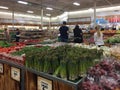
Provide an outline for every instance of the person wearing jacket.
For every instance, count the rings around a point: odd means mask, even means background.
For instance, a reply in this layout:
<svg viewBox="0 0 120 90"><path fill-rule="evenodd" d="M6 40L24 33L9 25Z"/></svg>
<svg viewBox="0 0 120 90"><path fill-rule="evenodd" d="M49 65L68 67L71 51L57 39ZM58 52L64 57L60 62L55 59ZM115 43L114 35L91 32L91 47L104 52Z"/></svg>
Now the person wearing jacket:
<svg viewBox="0 0 120 90"><path fill-rule="evenodd" d="M82 43L83 41L83 33L81 29L80 29L78 25L77 24L73 30L74 36L74 42L77 43Z"/></svg>
<svg viewBox="0 0 120 90"><path fill-rule="evenodd" d="M60 41L63 42L68 42L68 33L69 29L66 25L66 22L64 21L62 26L59 28L60 36Z"/></svg>
<svg viewBox="0 0 120 90"><path fill-rule="evenodd" d="M17 31L16 34L16 42L19 42L20 38L20 32L18 28L15 30Z"/></svg>

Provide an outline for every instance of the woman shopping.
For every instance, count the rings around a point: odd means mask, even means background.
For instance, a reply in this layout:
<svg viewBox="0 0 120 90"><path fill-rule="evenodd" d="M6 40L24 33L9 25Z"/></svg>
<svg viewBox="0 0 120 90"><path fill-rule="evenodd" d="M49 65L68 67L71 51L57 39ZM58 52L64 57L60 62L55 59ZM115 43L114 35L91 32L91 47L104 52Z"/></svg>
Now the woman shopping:
<svg viewBox="0 0 120 90"><path fill-rule="evenodd" d="M19 42L20 38L20 31L17 27L16 32L16 42Z"/></svg>
<svg viewBox="0 0 120 90"><path fill-rule="evenodd" d="M83 41L83 35L82 31L77 24L73 30L74 36L74 42L77 43L82 43Z"/></svg>
<svg viewBox="0 0 120 90"><path fill-rule="evenodd" d="M96 32L94 34L94 41L97 46L99 46L99 47L104 45L103 36L102 32L100 30L100 26L98 24L95 28Z"/></svg>

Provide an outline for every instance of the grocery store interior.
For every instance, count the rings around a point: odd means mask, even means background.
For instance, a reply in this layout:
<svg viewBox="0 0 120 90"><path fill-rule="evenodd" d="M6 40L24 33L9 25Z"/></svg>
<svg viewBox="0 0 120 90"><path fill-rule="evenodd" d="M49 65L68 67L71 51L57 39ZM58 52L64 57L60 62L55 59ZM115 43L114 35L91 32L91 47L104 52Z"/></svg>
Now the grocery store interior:
<svg viewBox="0 0 120 90"><path fill-rule="evenodd" d="M120 0L0 0L0 90L120 90Z"/></svg>

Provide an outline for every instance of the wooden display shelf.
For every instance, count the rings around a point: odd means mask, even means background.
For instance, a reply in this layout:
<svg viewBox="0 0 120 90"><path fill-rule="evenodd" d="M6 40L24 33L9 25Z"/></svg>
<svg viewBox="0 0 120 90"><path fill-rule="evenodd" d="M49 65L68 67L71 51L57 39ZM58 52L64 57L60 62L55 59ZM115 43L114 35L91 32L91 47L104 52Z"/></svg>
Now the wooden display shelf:
<svg viewBox="0 0 120 90"><path fill-rule="evenodd" d="M52 89L44 89L47 90L80 90L79 87L80 83L82 79L75 83L70 81L64 80L60 78L54 76L41 72L39 72L29 68L26 68L26 67L22 65L18 65L17 63L14 63L10 61L4 60L0 60L0 63L4 65L4 74L0 74L0 90L8 90L9 87L9 90L39 90L38 87L37 78L40 77L41 77L49 81L49 80L52 81ZM20 82L17 81L12 79L10 73L11 73L10 68L12 67L16 67L14 68L20 69ZM42 90L44 90L43 88Z"/></svg>
<svg viewBox="0 0 120 90"><path fill-rule="evenodd" d="M4 33L0 33L0 40L6 40Z"/></svg>
<svg viewBox="0 0 120 90"><path fill-rule="evenodd" d="M0 33L0 35L4 35L4 33Z"/></svg>
<svg viewBox="0 0 120 90"><path fill-rule="evenodd" d="M0 40L6 40L6 38L0 38Z"/></svg>
<svg viewBox="0 0 120 90"><path fill-rule="evenodd" d="M26 30L28 31L22 31L20 38L21 41L26 39L26 40L30 39L34 39L33 40L42 38L44 36L44 32L40 30L34 30L36 31L32 30L34 31L30 30Z"/></svg>

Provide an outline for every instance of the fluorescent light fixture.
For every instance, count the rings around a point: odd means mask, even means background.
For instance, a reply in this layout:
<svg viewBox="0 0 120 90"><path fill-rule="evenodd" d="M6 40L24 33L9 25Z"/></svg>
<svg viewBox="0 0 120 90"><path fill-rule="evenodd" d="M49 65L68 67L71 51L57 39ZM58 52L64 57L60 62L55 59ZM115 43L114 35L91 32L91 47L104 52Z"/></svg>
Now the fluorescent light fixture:
<svg viewBox="0 0 120 90"><path fill-rule="evenodd" d="M29 13L35 13L32 11L26 11Z"/></svg>
<svg viewBox="0 0 120 90"><path fill-rule="evenodd" d="M94 9L92 8L87 9L90 11L94 11Z"/></svg>
<svg viewBox="0 0 120 90"><path fill-rule="evenodd" d="M51 14L46 14L46 16L51 16Z"/></svg>
<svg viewBox="0 0 120 90"><path fill-rule="evenodd" d="M11 15L13 13L7 12L1 12L0 10L0 14L1 16L4 15Z"/></svg>
<svg viewBox="0 0 120 90"><path fill-rule="evenodd" d="M0 6L0 9L9 9L9 8L4 6Z"/></svg>
<svg viewBox="0 0 120 90"><path fill-rule="evenodd" d="M78 6L80 6L80 3L76 2L74 2L73 5Z"/></svg>
<svg viewBox="0 0 120 90"><path fill-rule="evenodd" d="M49 10L53 10L53 8L48 7L45 9Z"/></svg>
<svg viewBox="0 0 120 90"><path fill-rule="evenodd" d="M29 2L22 1L18 1L18 3L27 5L28 3Z"/></svg>
<svg viewBox="0 0 120 90"><path fill-rule="evenodd" d="M96 10L97 12L106 11L111 11L116 10L120 10L120 6L115 6L111 7L99 8Z"/></svg>

